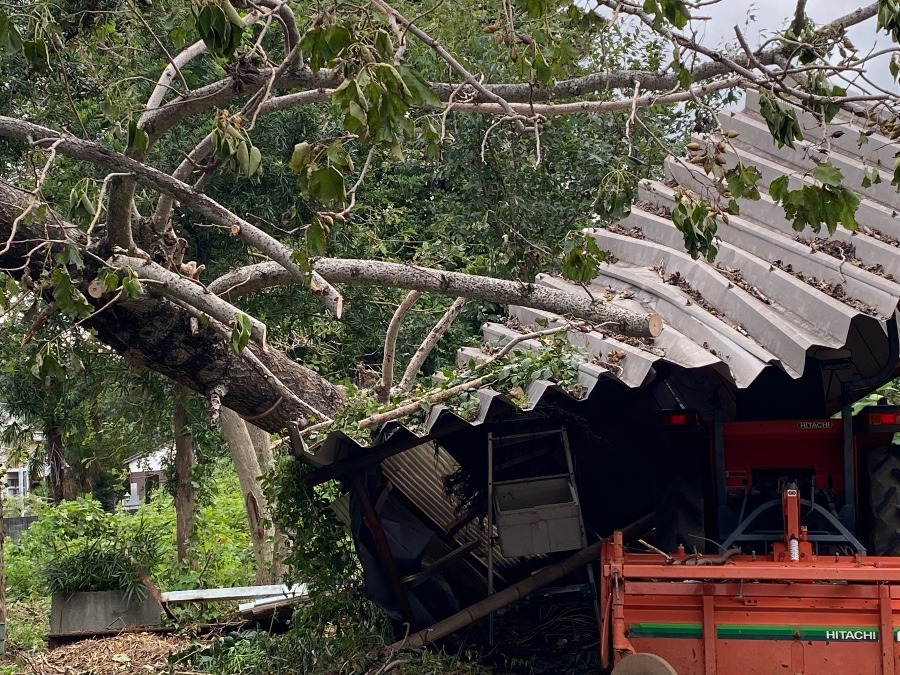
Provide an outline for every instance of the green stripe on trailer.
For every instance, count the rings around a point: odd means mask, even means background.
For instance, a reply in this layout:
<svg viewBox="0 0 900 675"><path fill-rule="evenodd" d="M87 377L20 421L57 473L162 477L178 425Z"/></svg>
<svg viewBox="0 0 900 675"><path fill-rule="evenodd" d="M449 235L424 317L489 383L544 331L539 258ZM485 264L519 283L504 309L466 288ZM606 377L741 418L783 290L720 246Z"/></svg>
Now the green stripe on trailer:
<svg viewBox="0 0 900 675"><path fill-rule="evenodd" d="M879 631L877 627L871 626L794 626L772 625L736 624L718 624L717 629L717 638L743 639L794 640L854 642L865 641L877 641L879 637Z"/></svg>
<svg viewBox="0 0 900 675"><path fill-rule="evenodd" d="M879 628L872 626L804 626L741 624L718 624L716 628L717 638L722 639L777 640L795 640L849 642L871 642L879 640ZM678 623L643 622L630 624L628 628L628 637L651 638L690 638L697 639L702 637L702 625L698 623ZM900 643L900 629L894 628L893 638Z"/></svg>
<svg viewBox="0 0 900 675"><path fill-rule="evenodd" d="M628 633L629 637L664 637L687 638L702 638L702 627L700 623L667 623L645 622L643 623L636 623L628 625Z"/></svg>

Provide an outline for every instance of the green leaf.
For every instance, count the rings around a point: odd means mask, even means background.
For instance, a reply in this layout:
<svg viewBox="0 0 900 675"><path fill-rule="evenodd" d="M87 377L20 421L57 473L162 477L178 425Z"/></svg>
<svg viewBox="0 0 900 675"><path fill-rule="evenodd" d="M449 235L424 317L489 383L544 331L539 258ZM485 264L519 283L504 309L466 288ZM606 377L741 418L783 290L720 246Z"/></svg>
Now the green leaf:
<svg viewBox="0 0 900 675"><path fill-rule="evenodd" d="M0 16L0 52L6 55L13 55L18 53L23 50L23 41L18 30L5 13Z"/></svg>
<svg viewBox="0 0 900 675"><path fill-rule="evenodd" d="M240 354L249 342L251 334L251 323L249 317L245 314L240 312L235 315L229 340L229 348L236 354Z"/></svg>
<svg viewBox="0 0 900 675"><path fill-rule="evenodd" d="M149 137L145 131L137 126L137 123L133 119L129 122L127 144L128 148L133 148L141 152L146 152L149 142Z"/></svg>
<svg viewBox="0 0 900 675"><path fill-rule="evenodd" d="M78 318L87 318L94 310L85 297L72 282L71 278L64 267L56 267L51 273L50 279L53 287L53 296L60 310L66 314Z"/></svg>
<svg viewBox="0 0 900 675"><path fill-rule="evenodd" d="M756 166L750 165L745 166L740 164L725 173L725 180L727 181L728 189L734 199L744 198L758 201L761 197L758 187L759 182L762 178L762 174Z"/></svg>
<svg viewBox="0 0 900 675"><path fill-rule="evenodd" d="M680 0L660 0L664 16L668 22L679 29L684 28L690 18L690 13L686 5Z"/></svg>
<svg viewBox="0 0 900 675"><path fill-rule="evenodd" d="M769 195L777 202L782 201L786 196L788 192L789 179L788 176L784 175L772 181L769 187Z"/></svg>
<svg viewBox="0 0 900 675"><path fill-rule="evenodd" d="M301 41L300 46L303 52L309 60L310 68L315 72L331 62L353 43L352 35L347 28L339 25L314 27L306 33Z"/></svg>
<svg viewBox="0 0 900 675"><path fill-rule="evenodd" d="M142 284L137 277L132 274L129 274L123 278L121 284L122 288L130 299L138 299L144 292Z"/></svg>
<svg viewBox="0 0 900 675"><path fill-rule="evenodd" d="M557 7L559 3L558 0L520 0L517 3L525 12L528 17L532 19L537 19L542 17L548 12Z"/></svg>
<svg viewBox="0 0 900 675"><path fill-rule="evenodd" d="M391 35L385 29L381 29L377 31L374 42L375 49L377 50L381 58L385 60L393 60L394 54L394 47Z"/></svg>
<svg viewBox="0 0 900 675"><path fill-rule="evenodd" d="M827 185L836 186L840 185L843 180L843 175L840 170L835 167L831 162L824 162L815 167L811 173L812 177L821 183Z"/></svg>
<svg viewBox="0 0 900 675"><path fill-rule="evenodd" d="M119 276L112 270L107 269L101 269L97 276L102 282L108 292L116 291L119 286L120 282Z"/></svg>
<svg viewBox="0 0 900 675"><path fill-rule="evenodd" d="M336 139L327 145L326 156L329 163L337 167L343 168L347 168L352 171L353 169L353 163L341 139Z"/></svg>
<svg viewBox="0 0 900 675"><path fill-rule="evenodd" d="M587 283L593 280L598 274L600 264L606 261L609 255L607 251L601 251L593 237L583 232L577 232L567 237L564 246L565 255L562 260L562 274L565 279L578 283Z"/></svg>
<svg viewBox="0 0 900 675"><path fill-rule="evenodd" d="M77 269L81 270L84 266L84 261L77 247L73 244L66 244L60 251L56 253L54 257L57 262L62 265L72 265Z"/></svg>
<svg viewBox="0 0 900 675"><path fill-rule="evenodd" d="M26 59L35 70L39 72L44 73L49 71L48 52L46 42L42 39L23 41L23 50Z"/></svg>
<svg viewBox="0 0 900 675"><path fill-rule="evenodd" d="M345 184L343 174L332 166L325 166L312 171L309 177L309 183L308 187L310 195L318 201L326 205L335 205L342 204L346 198Z"/></svg>
<svg viewBox="0 0 900 675"><path fill-rule="evenodd" d="M679 62L677 63L676 74L677 80L680 86L684 89L688 89L694 81L692 73L683 63Z"/></svg>
<svg viewBox="0 0 900 675"><path fill-rule="evenodd" d="M397 66L396 69L407 89L410 93L409 98L409 103L413 105L435 107L441 107L442 103L440 99L431 88L429 83L416 71L405 66Z"/></svg>
<svg viewBox="0 0 900 675"><path fill-rule="evenodd" d="M645 13L654 15L653 26L656 28L661 28L664 21L669 23L679 29L684 28L690 18L690 14L686 5L680 0L644 0L643 9Z"/></svg>
<svg viewBox="0 0 900 675"><path fill-rule="evenodd" d="M794 109L783 105L770 95L762 95L760 99L760 113L766 121L769 130L779 148L786 146L794 149L794 140L803 140L802 132Z"/></svg>
<svg viewBox="0 0 900 675"><path fill-rule="evenodd" d="M302 272L308 273L311 272L311 267L309 261L309 256L307 252L298 248L291 253L291 260L295 262Z"/></svg>
<svg viewBox="0 0 900 675"><path fill-rule="evenodd" d="M289 167L296 173L300 174L306 169L310 156L310 144L307 142L302 142L295 145L289 162Z"/></svg>
<svg viewBox="0 0 900 675"><path fill-rule="evenodd" d="M311 256L320 256L325 254L327 242L327 234L322 223L318 218L314 218L306 231L306 238L308 254Z"/></svg>
<svg viewBox="0 0 900 675"><path fill-rule="evenodd" d="M534 56L532 60L536 81L542 86L548 86L552 84L554 80L552 71L539 48L535 47Z"/></svg>

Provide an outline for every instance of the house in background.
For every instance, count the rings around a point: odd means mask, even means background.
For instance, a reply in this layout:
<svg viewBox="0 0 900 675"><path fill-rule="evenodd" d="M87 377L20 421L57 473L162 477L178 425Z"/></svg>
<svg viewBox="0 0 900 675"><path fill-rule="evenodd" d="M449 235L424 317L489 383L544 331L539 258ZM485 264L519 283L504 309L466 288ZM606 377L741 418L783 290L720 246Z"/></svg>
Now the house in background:
<svg viewBox="0 0 900 675"><path fill-rule="evenodd" d="M21 423L17 418L6 412L0 403L0 464L6 464L5 497L24 497L31 492L33 479L38 480L47 474L47 468L43 466L29 468L29 457L33 458L42 452L43 434L29 425Z"/></svg>
<svg viewBox="0 0 900 675"><path fill-rule="evenodd" d="M169 447L162 446L156 449L134 455L126 459L124 463L127 469L126 487L128 491L121 504L127 509L136 509L141 504L146 501L153 492L166 482L164 466L167 457L173 450Z"/></svg>
<svg viewBox="0 0 900 675"><path fill-rule="evenodd" d="M6 480L5 497L23 497L29 494L30 490L30 473L28 467L18 466L8 467L6 474Z"/></svg>

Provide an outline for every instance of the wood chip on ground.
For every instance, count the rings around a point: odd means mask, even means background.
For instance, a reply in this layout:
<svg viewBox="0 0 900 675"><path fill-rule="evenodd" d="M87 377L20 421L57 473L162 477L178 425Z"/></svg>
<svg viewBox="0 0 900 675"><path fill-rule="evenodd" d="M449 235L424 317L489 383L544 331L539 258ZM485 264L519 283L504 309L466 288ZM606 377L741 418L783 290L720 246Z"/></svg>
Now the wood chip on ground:
<svg viewBox="0 0 900 675"><path fill-rule="evenodd" d="M186 637L148 633L124 633L108 638L85 640L59 647L51 651L28 655L23 672L39 675L80 675L87 672L93 675L149 675L169 672L168 658L170 654L183 650L191 644L191 639Z"/></svg>

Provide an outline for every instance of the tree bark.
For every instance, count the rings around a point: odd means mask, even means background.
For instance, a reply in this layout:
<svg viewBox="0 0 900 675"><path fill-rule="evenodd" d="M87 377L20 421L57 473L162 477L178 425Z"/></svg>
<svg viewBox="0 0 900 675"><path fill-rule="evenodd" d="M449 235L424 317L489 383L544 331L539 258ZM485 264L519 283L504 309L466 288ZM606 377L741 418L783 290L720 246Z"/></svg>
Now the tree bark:
<svg viewBox="0 0 900 675"><path fill-rule="evenodd" d="M412 390L418 373L425 361L440 339L462 310L466 302L466 298L457 298L431 330L411 358L400 382L394 390L400 393L406 393Z"/></svg>
<svg viewBox="0 0 900 675"><path fill-rule="evenodd" d="M203 326L184 308L174 301L148 296L108 304L108 298L93 300L100 310L85 323L96 332L98 338L124 356L136 372L148 367L204 396L224 387L223 404L268 432L277 432L294 423L305 424L308 412L297 399L284 396L285 389L302 396L302 401L332 417L344 402L343 390L274 349L251 343L240 356L230 350L227 338L211 324ZM378 261L328 259L315 259L312 264L337 282L378 284L541 308L602 323L611 318L625 333L660 330L657 315L641 315L578 295L540 286ZM34 242L66 242L87 243L85 235L50 209L44 222L19 222L14 234L11 225L29 202L30 194L0 179L0 242L11 237L10 249L0 255L0 267L11 270L18 279L26 270L32 279L40 279L47 254L33 255ZM249 288L257 289L292 281L294 277L275 262L247 267L210 284L210 290L227 298ZM52 244L49 253L54 253L60 244Z"/></svg>
<svg viewBox="0 0 900 675"><path fill-rule="evenodd" d="M122 354L135 371L150 368L207 397L217 386L227 388L221 403L247 418L253 418L255 424L269 432L277 432L304 416L305 412L300 406L282 396L281 390L266 372L245 355L237 355L230 349L226 339L210 325L202 327L192 322L192 317L186 310L166 300L148 298L118 303L95 316L87 324L97 331L98 338ZM252 343L243 350L252 354L289 389L303 395L305 401L327 414L334 415L344 401L342 391L313 371L295 362L276 349L264 349Z"/></svg>
<svg viewBox="0 0 900 675"><path fill-rule="evenodd" d="M387 287L409 289L489 302L524 306L582 319L597 324L597 329L639 337L657 337L663 329L662 319L656 314L643 314L627 310L605 301L590 298L586 293L576 294L536 284L420 267L410 264L357 259L315 258L310 261L314 270L333 283L369 284ZM264 288L292 282L290 274L276 263L269 262L248 266L220 278L210 284L209 289L227 298L250 290L257 291Z"/></svg>
<svg viewBox="0 0 900 675"><path fill-rule="evenodd" d="M413 305L422 295L420 291L410 291L405 298L396 309L389 324L385 337L384 352L381 379L374 389L379 401L385 404L389 399L393 381L393 373L396 355L396 344L402 322L406 315Z"/></svg>
<svg viewBox="0 0 900 675"><path fill-rule="evenodd" d="M271 435L250 422L244 421L259 463L262 475L272 475L275 470L275 455ZM271 528L273 538L270 579L273 583L277 583L284 578L287 570L284 560L288 545L287 539L283 532L272 523Z"/></svg>
<svg viewBox="0 0 900 675"><path fill-rule="evenodd" d="M273 558L273 535L267 501L261 486L261 477L262 473L251 435L245 422L237 413L227 408L221 408L220 422L223 433L235 466L246 508L249 530L256 563L256 583L261 584L269 583L271 579L271 565Z"/></svg>
<svg viewBox="0 0 900 675"><path fill-rule="evenodd" d="M195 462L195 447L193 438L188 432L186 422L186 403L188 391L183 385L174 385L174 396L173 427L175 451L175 479L176 545L178 562L183 563L187 558L188 542L193 531L195 520L195 491L192 481L192 473Z"/></svg>
<svg viewBox="0 0 900 675"><path fill-rule="evenodd" d="M4 637L8 634L7 627L7 608L5 588L6 584L5 569L5 530L3 518L5 517L6 480L7 465L5 461L2 466L3 475L3 479L0 483L0 623L3 627Z"/></svg>
<svg viewBox="0 0 900 675"><path fill-rule="evenodd" d="M59 505L62 501L76 499L78 491L74 475L65 458L63 440L59 427L52 423L46 425L44 431L49 475L50 491L54 505Z"/></svg>

